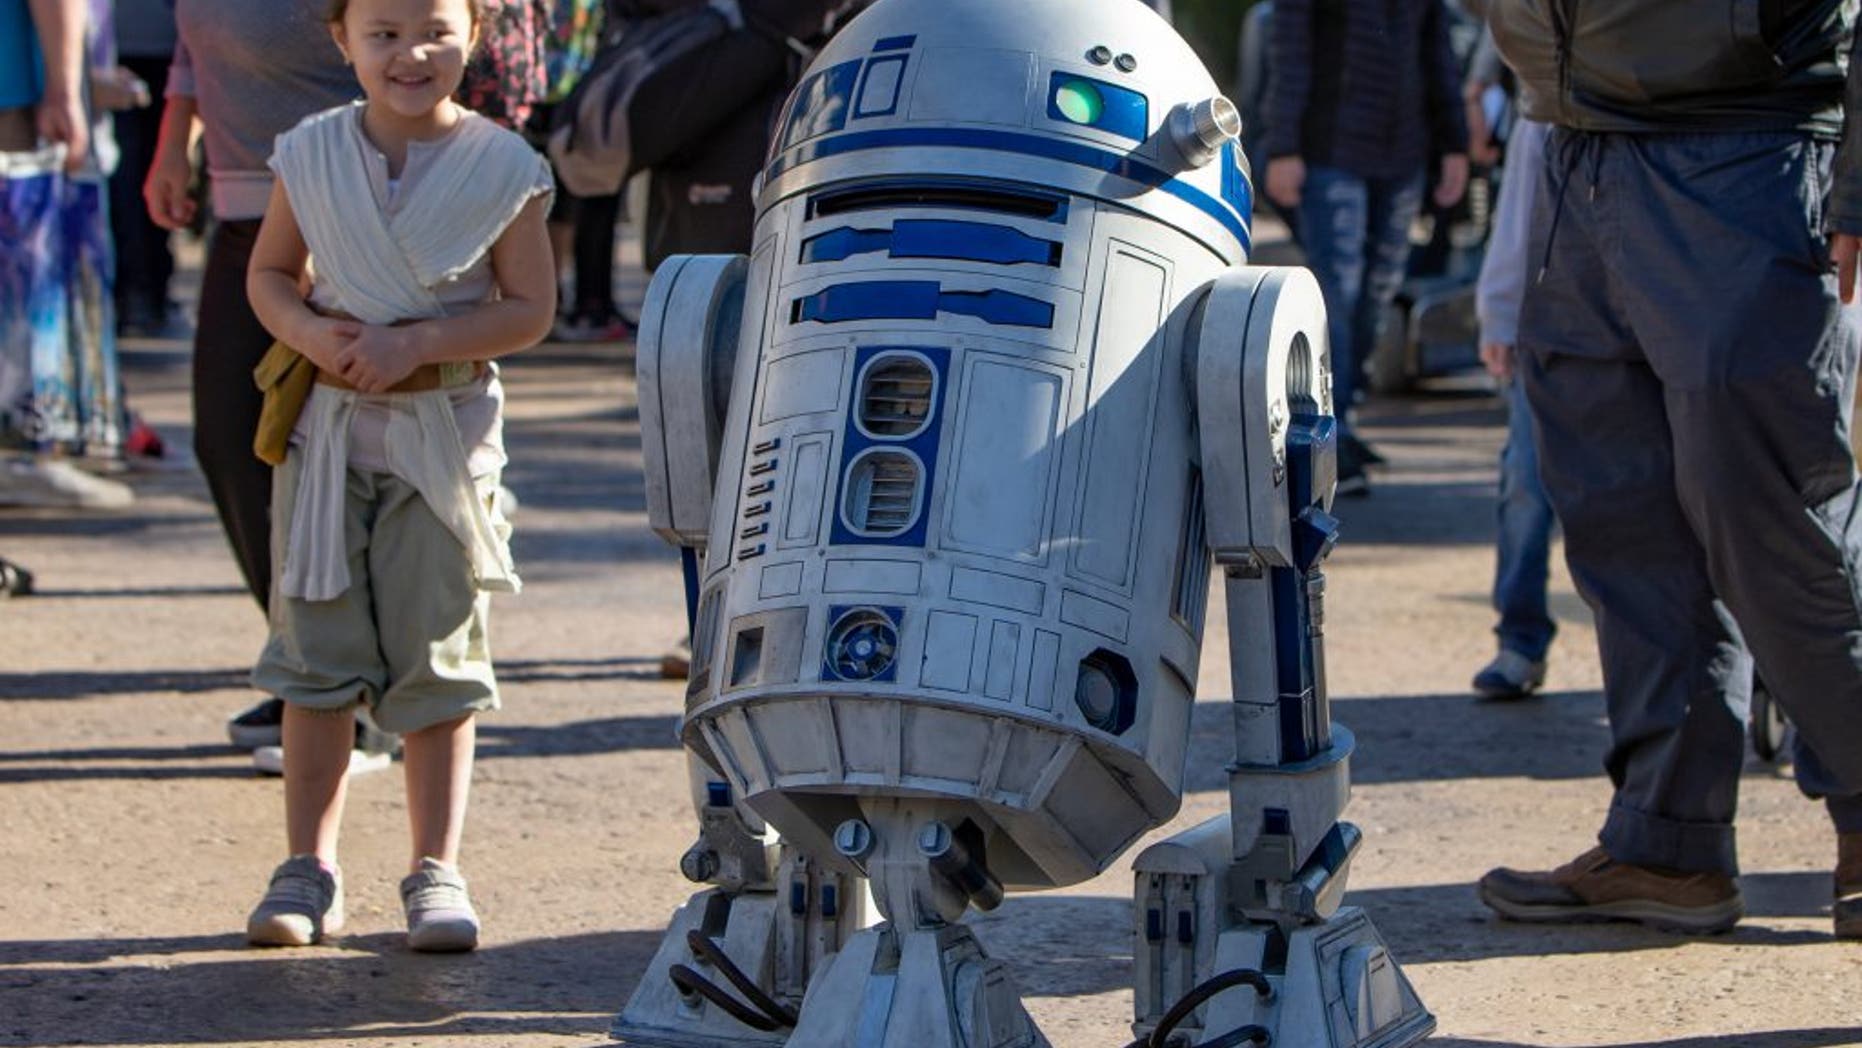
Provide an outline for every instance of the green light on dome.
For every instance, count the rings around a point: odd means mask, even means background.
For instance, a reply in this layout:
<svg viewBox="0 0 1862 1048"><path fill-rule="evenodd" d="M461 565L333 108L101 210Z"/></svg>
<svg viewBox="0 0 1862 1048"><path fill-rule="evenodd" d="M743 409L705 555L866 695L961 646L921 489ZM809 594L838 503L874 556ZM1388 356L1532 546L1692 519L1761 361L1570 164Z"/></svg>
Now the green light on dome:
<svg viewBox="0 0 1862 1048"><path fill-rule="evenodd" d="M1094 125L1103 117L1105 109L1104 99L1098 89L1090 83L1078 80L1064 82L1056 90L1054 102L1059 112L1069 121L1083 125Z"/></svg>

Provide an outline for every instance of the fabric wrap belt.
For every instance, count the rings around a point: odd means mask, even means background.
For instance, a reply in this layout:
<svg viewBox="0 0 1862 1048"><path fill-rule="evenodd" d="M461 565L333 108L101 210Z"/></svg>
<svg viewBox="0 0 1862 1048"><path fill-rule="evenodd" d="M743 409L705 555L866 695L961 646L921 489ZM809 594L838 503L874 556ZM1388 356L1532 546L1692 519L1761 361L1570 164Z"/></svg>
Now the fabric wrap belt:
<svg viewBox="0 0 1862 1048"><path fill-rule="evenodd" d="M420 393L469 384L485 374L486 365L480 360L423 364L384 392L392 394ZM358 388L339 374L319 369L314 380L319 384L346 390L359 392ZM332 319L352 321L362 323L359 318L339 310L317 308L314 304L311 309L320 315ZM397 321L388 326L401 327L436 318L410 318Z"/></svg>
<svg viewBox="0 0 1862 1048"><path fill-rule="evenodd" d="M472 383L484 374L485 365L481 362L447 362L421 365L405 378L384 392L396 394L427 392ZM340 375L319 369L315 377L316 383L355 392L358 388Z"/></svg>

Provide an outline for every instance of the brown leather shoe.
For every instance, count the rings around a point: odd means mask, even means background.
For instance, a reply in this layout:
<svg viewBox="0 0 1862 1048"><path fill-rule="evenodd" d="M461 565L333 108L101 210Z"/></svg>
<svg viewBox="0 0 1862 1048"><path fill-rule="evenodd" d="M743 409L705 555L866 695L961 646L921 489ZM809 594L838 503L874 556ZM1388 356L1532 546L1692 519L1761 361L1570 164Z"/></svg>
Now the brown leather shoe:
<svg viewBox="0 0 1862 1048"><path fill-rule="evenodd" d="M1567 864L1549 872L1525 872L1504 868L1492 870L1479 880L1480 900L1506 919L1531 922L1564 923L1615 920L1636 922L1671 931L1694 934L1723 932L1732 928L1744 913L1739 890L1732 877L1716 873L1683 873L1617 863L1600 847L1589 850Z"/></svg>
<svg viewBox="0 0 1862 1048"><path fill-rule="evenodd" d="M1834 879L1833 923L1835 937L1842 939L1862 939L1862 832L1838 834L1838 859Z"/></svg>

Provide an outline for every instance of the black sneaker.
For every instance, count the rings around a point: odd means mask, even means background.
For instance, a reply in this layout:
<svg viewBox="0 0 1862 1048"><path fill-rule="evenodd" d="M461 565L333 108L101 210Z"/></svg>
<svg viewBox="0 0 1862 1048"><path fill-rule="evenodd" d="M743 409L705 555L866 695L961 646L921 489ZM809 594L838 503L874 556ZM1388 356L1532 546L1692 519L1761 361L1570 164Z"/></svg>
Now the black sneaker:
<svg viewBox="0 0 1862 1048"><path fill-rule="evenodd" d="M1341 451L1348 446L1359 464L1364 467L1379 467L1387 465L1387 459L1371 445L1354 434L1342 435L1340 442Z"/></svg>
<svg viewBox="0 0 1862 1048"><path fill-rule="evenodd" d="M269 697L227 721L228 736L233 745L242 749L255 750L261 747L282 745L283 700Z"/></svg>
<svg viewBox="0 0 1862 1048"><path fill-rule="evenodd" d="M1348 438L1340 443L1337 452L1337 471L1335 493L1338 497L1362 497L1370 494L1370 486L1363 462L1354 450L1355 438Z"/></svg>

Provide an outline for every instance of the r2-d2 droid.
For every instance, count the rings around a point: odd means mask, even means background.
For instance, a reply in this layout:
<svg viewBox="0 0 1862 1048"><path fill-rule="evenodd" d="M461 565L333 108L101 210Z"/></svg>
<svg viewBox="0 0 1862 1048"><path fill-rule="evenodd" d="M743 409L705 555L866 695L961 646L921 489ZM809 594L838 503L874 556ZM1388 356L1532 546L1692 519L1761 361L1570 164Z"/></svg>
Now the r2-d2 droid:
<svg viewBox="0 0 1862 1048"><path fill-rule="evenodd" d="M683 728L703 830L684 873L711 886L684 907L615 1029L628 1044L787 1044L803 1048L1023 1048L1043 1044L1006 969L959 922L968 907L994 908L1006 892L1067 886L1094 876L1179 809L1212 560L1228 600L1236 743L1230 813L1146 850L1136 863L1135 1028L1143 1045L1397 1046L1421 1040L1434 1026L1363 912L1339 906L1359 831L1338 820L1347 799L1351 734L1329 722L1320 634L1335 443L1321 296L1305 270L1249 268L1251 196L1234 111L1181 38L1136 0L879 0L820 53L782 115L762 179L752 255L669 260L651 284L638 348L641 415L653 526L687 552L694 648ZM866 928L861 877L883 920Z"/></svg>

